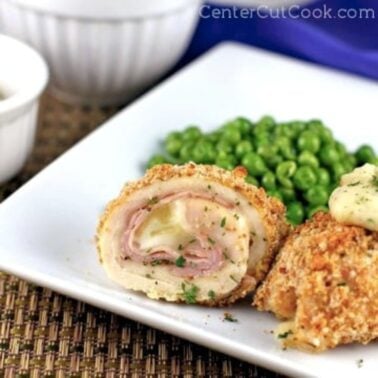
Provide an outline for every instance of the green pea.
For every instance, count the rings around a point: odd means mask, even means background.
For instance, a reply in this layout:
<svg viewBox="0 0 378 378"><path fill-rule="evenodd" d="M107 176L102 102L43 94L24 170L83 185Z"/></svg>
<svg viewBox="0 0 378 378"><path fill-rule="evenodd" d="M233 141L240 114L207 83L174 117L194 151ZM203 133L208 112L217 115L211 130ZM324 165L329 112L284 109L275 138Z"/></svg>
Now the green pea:
<svg viewBox="0 0 378 378"><path fill-rule="evenodd" d="M304 219L305 215L304 209L302 204L299 202L295 201L288 204L287 209L287 213L286 215L289 222L294 225L298 225L302 223Z"/></svg>
<svg viewBox="0 0 378 378"><path fill-rule="evenodd" d="M253 126L253 124L251 121L244 117L238 117L232 122L235 126L240 132L244 136L249 134Z"/></svg>
<svg viewBox="0 0 378 378"><path fill-rule="evenodd" d="M237 128L233 127L226 127L223 132L223 134L222 139L226 141L232 145L236 145L241 139L241 134L239 130Z"/></svg>
<svg viewBox="0 0 378 378"><path fill-rule="evenodd" d="M296 194L294 189L290 188L280 187L278 189L282 195L283 199L284 202L287 203L294 201L296 198Z"/></svg>
<svg viewBox="0 0 378 378"><path fill-rule="evenodd" d="M365 164L366 163L370 163L374 161L376 156L375 157L375 153L372 147L368 145L361 145L357 150L355 154L355 156L359 165Z"/></svg>
<svg viewBox="0 0 378 378"><path fill-rule="evenodd" d="M248 140L243 140L236 145L235 152L236 157L240 159L246 154L253 151L253 147L252 143Z"/></svg>
<svg viewBox="0 0 378 378"><path fill-rule="evenodd" d="M202 133L200 129L196 126L189 126L183 131L182 135L182 139L185 141L195 141L201 137Z"/></svg>
<svg viewBox="0 0 378 378"><path fill-rule="evenodd" d="M295 160L297 156L296 157L296 152L294 147L292 146L288 146L286 147L282 147L281 149L281 153L283 157L287 160Z"/></svg>
<svg viewBox="0 0 378 378"><path fill-rule="evenodd" d="M345 167L345 165L339 162L336 162L332 167L331 166L332 170L334 177L337 182L340 180L341 176L348 172L348 168Z"/></svg>
<svg viewBox="0 0 378 378"><path fill-rule="evenodd" d="M217 151L216 159L226 159L230 156L234 156L232 154L228 153L225 151L219 151L218 153Z"/></svg>
<svg viewBox="0 0 378 378"><path fill-rule="evenodd" d="M277 179L283 187L288 188L292 188L293 186L291 179L295 174L297 167L296 163L293 161L285 161L277 165L276 172Z"/></svg>
<svg viewBox="0 0 378 378"><path fill-rule="evenodd" d="M307 190L317 183L317 177L314 171L311 167L307 166L303 166L298 168L294 175L293 179L295 187L301 190Z"/></svg>
<svg viewBox="0 0 378 378"><path fill-rule="evenodd" d="M348 153L348 152L345 145L343 143L336 141L335 143L335 147L340 157L345 157Z"/></svg>
<svg viewBox="0 0 378 378"><path fill-rule="evenodd" d="M267 145L271 144L271 135L268 133L260 132L262 133L257 134L254 139L254 143L258 149L259 146Z"/></svg>
<svg viewBox="0 0 378 378"><path fill-rule="evenodd" d="M222 157L218 156L216 159L215 164L220 167L227 170L231 170L235 168L236 164L236 160L234 156L233 155L229 155Z"/></svg>
<svg viewBox="0 0 378 378"><path fill-rule="evenodd" d="M283 201L283 198L281 193L277 190L268 190L267 193L269 196L274 197L280 200L281 201Z"/></svg>
<svg viewBox="0 0 378 378"><path fill-rule="evenodd" d="M298 129L299 128L295 127L295 123L281 123L276 125L276 134L282 136L288 137L289 139L293 139L297 137L298 135Z"/></svg>
<svg viewBox="0 0 378 378"><path fill-rule="evenodd" d="M276 188L276 178L273 172L269 171L262 176L261 183L263 187L267 190L275 190Z"/></svg>
<svg viewBox="0 0 378 378"><path fill-rule="evenodd" d="M308 151L314 153L314 154L318 152L320 148L320 140L318 136L313 132L306 130L301 133L298 139L298 148L302 151Z"/></svg>
<svg viewBox="0 0 378 378"><path fill-rule="evenodd" d="M335 147L331 145L325 145L320 151L319 156L320 160L324 165L331 166L338 162L340 158L338 153Z"/></svg>
<svg viewBox="0 0 378 378"><path fill-rule="evenodd" d="M306 124L305 122L301 121L293 121L289 123L292 130L293 136L293 137L297 137L301 132L305 130Z"/></svg>
<svg viewBox="0 0 378 378"><path fill-rule="evenodd" d="M177 135L178 133L172 133L166 138L165 143L165 149L167 153L175 157L177 157L179 154L182 147L182 141L181 136Z"/></svg>
<svg viewBox="0 0 378 378"><path fill-rule="evenodd" d="M267 170L267 168L263 159L258 155L255 153L251 152L244 155L244 156L242 160L242 165L246 167L251 176L262 176Z"/></svg>
<svg viewBox="0 0 378 378"><path fill-rule="evenodd" d="M194 145L192 153L193 161L197 163L204 163L209 164L214 162L216 156L216 152L214 146L208 141L201 139L203 140L200 140Z"/></svg>
<svg viewBox="0 0 378 378"><path fill-rule="evenodd" d="M216 150L219 152L223 151L224 152L228 154L234 153L233 152L233 146L227 141L223 139L222 139L217 143L216 148Z"/></svg>
<svg viewBox="0 0 378 378"><path fill-rule="evenodd" d="M192 160L192 152L194 145L194 143L190 141L189 142L185 142L182 147L179 154L180 160L184 163Z"/></svg>
<svg viewBox="0 0 378 378"><path fill-rule="evenodd" d="M263 159L268 160L277 154L278 150L278 146L277 145L267 144L260 144L257 148L257 154L261 156Z"/></svg>
<svg viewBox="0 0 378 378"><path fill-rule="evenodd" d="M286 136L279 135L281 136L277 136L275 140L275 144L277 144L279 148L290 146L292 145L291 139Z"/></svg>
<svg viewBox="0 0 378 378"><path fill-rule="evenodd" d="M332 131L324 125L321 121L317 120L313 120L308 122L307 127L308 130L317 134L320 139L321 143L326 144L333 144L334 142Z"/></svg>
<svg viewBox="0 0 378 378"><path fill-rule="evenodd" d="M307 211L307 214L308 218L312 218L316 213L321 212L327 212L329 211L328 207L323 205L324 206L319 206L309 207Z"/></svg>
<svg viewBox="0 0 378 378"><path fill-rule="evenodd" d="M215 131L210 133L206 136L209 141L215 144L220 140L221 136L222 135L220 131Z"/></svg>
<svg viewBox="0 0 378 378"><path fill-rule="evenodd" d="M321 131L325 129L325 127L322 121L320 120L315 119L308 121L306 125L307 130L308 130L317 134L321 132Z"/></svg>
<svg viewBox="0 0 378 378"><path fill-rule="evenodd" d="M345 173L348 173L354 170L355 166L351 165L350 162L349 163L346 159L343 164L345 171Z"/></svg>
<svg viewBox="0 0 378 378"><path fill-rule="evenodd" d="M323 144L330 144L334 143L334 139L332 131L328 128L325 127L324 129L320 130L318 134Z"/></svg>
<svg viewBox="0 0 378 378"><path fill-rule="evenodd" d="M269 132L274 128L275 124L275 120L270 116L263 116L256 124L253 131L255 134L256 135L261 132Z"/></svg>
<svg viewBox="0 0 378 378"><path fill-rule="evenodd" d="M147 164L147 168L152 168L153 166L163 164L168 162L166 158L162 155L153 155L149 160Z"/></svg>
<svg viewBox="0 0 378 378"><path fill-rule="evenodd" d="M323 205L327 204L329 198L329 194L326 188L322 186L318 185L316 185L310 188L309 188L305 194L305 197L308 202L312 205L316 206Z"/></svg>
<svg viewBox="0 0 378 378"><path fill-rule="evenodd" d="M171 139L182 139L182 134L181 132L173 131L169 133L168 133L165 139L165 141L167 141Z"/></svg>
<svg viewBox="0 0 378 378"><path fill-rule="evenodd" d="M259 186L259 183L257 179L256 178L249 175L245 178L245 181L249 184L253 185L257 187Z"/></svg>
<svg viewBox="0 0 378 378"><path fill-rule="evenodd" d="M346 158L347 163L348 163L350 168L349 171L353 170L357 165L357 161L356 157L352 154L348 154Z"/></svg>
<svg viewBox="0 0 378 378"><path fill-rule="evenodd" d="M271 169L275 170L278 165L284 160L282 156L277 154L278 155L274 155L267 159L266 158L266 163L270 169Z"/></svg>
<svg viewBox="0 0 378 378"><path fill-rule="evenodd" d="M285 133L286 133L284 126L286 124L282 123L278 123L274 128L274 135L277 139L277 137L282 137L282 136L286 137Z"/></svg>
<svg viewBox="0 0 378 378"><path fill-rule="evenodd" d="M295 160L296 158L296 152L294 147L291 141L288 137L284 136L282 136L277 138L275 143L277 144L280 152L284 159L289 160Z"/></svg>
<svg viewBox="0 0 378 378"><path fill-rule="evenodd" d="M318 168L319 166L319 162L316 156L312 153L308 151L303 151L299 154L298 159L298 163L301 165L305 165L309 166L313 168Z"/></svg>
<svg viewBox="0 0 378 378"><path fill-rule="evenodd" d="M316 172L317 180L317 184L324 187L328 187L330 185L331 179L330 174L328 170L324 168L320 168L315 171Z"/></svg>

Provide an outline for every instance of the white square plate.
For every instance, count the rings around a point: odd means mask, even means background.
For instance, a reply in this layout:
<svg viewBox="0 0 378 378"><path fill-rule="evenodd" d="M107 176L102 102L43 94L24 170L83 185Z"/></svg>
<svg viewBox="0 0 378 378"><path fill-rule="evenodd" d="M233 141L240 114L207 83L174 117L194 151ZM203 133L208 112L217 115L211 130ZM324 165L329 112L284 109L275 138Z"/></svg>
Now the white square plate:
<svg viewBox="0 0 378 378"><path fill-rule="evenodd" d="M333 128L336 136L353 148L364 142L374 143L377 150L378 84L259 50L228 43L216 48L133 104L113 118L97 131L69 151L0 205L0 268L4 270L57 291L253 363L287 374L305 376L332 376L375 375L378 370L378 344L363 346L356 345L344 347L318 355L312 355L290 350L282 351L269 332L278 322L268 313L258 313L245 302L227 309L238 319L238 323L223 322L224 309L214 309L152 301L141 295L122 290L107 278L97 259L94 242L94 236L97 220L107 201L117 195L125 181L141 176L146 159L158 148L158 142L167 132L195 123L206 129L211 129L240 114L254 119L269 113L281 120L320 118ZM360 369L357 362L360 358L365 361Z"/></svg>

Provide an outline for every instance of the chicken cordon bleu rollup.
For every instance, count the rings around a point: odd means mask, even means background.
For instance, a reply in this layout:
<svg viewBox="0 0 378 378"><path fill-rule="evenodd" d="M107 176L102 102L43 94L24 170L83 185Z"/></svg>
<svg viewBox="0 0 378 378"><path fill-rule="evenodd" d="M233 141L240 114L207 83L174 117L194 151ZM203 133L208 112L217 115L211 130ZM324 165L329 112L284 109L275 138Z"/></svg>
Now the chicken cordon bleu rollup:
<svg viewBox="0 0 378 378"><path fill-rule="evenodd" d="M315 352L323 351L344 344L356 342L367 343L378 338L378 232L373 232L364 228L340 224L328 214L318 213L311 220L300 226L289 236L278 256L275 264L264 282L257 291L254 301L259 310L270 311L284 321L278 328L276 334L285 346Z"/></svg>
<svg viewBox="0 0 378 378"><path fill-rule="evenodd" d="M98 226L97 241L100 258L108 276L125 288L144 292L151 298L170 301L216 305L229 304L253 291L266 274L275 255L288 231L283 204L274 198L268 198L264 190L245 183L246 170L241 167L231 172L213 166L197 165L190 163L182 166L164 164L150 169L142 179L126 185L120 195L107 206Z"/></svg>

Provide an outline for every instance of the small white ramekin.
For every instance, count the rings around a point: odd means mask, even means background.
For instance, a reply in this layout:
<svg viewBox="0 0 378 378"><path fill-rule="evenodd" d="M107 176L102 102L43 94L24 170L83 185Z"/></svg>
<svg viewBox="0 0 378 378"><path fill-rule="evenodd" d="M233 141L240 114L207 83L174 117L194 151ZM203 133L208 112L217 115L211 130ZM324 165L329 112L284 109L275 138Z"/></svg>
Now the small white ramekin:
<svg viewBox="0 0 378 378"><path fill-rule="evenodd" d="M10 37L0 34L0 91L4 98L0 100L0 184L11 178L21 170L34 145L39 99L48 82L48 70L47 65L41 56L29 46Z"/></svg>
<svg viewBox="0 0 378 378"><path fill-rule="evenodd" d="M0 8L3 20L3 28L6 33L28 42L44 55L51 69L51 87L53 94L66 101L87 104L118 104L126 102L151 85L167 72L178 60L185 50L191 38L198 20L201 0L11 0L0 0Z"/></svg>

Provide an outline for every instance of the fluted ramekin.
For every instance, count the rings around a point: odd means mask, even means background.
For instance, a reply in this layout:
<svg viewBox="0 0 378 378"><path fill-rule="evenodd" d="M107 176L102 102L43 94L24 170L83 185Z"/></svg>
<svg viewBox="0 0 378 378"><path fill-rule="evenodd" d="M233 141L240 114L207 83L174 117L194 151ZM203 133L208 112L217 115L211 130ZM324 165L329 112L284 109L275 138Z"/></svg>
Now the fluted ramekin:
<svg viewBox="0 0 378 378"><path fill-rule="evenodd" d="M52 76L51 89L53 93L65 101L89 104L118 104L126 102L134 97L161 77L177 62L189 43L199 16L198 10L202 0L27 0L0 0L1 13L3 17L3 27L5 32L29 43L44 55L49 64Z"/></svg>
<svg viewBox="0 0 378 378"><path fill-rule="evenodd" d="M47 65L41 56L29 46L12 38L0 34L0 49L1 53L0 64L0 91L2 95L0 102L0 183L4 182L12 177L21 170L33 147L37 122L37 115L40 95L47 85L48 79L48 70Z"/></svg>

